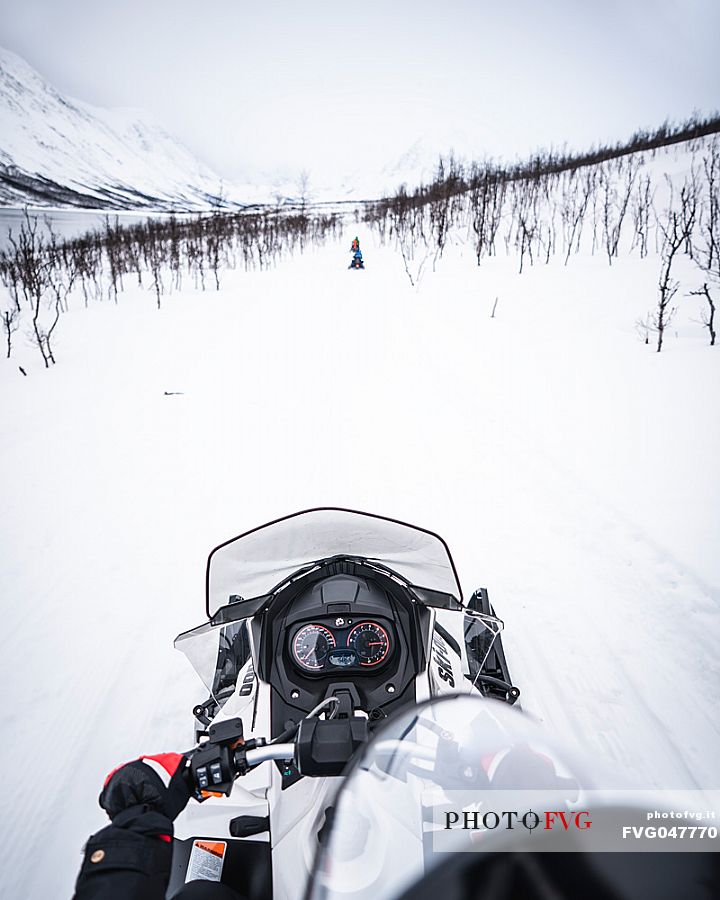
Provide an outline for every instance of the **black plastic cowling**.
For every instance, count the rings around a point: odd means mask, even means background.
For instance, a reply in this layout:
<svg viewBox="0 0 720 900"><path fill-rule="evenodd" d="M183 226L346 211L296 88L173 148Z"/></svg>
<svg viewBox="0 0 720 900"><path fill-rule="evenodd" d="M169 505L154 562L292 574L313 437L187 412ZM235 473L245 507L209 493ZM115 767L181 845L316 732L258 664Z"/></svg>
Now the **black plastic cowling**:
<svg viewBox="0 0 720 900"><path fill-rule="evenodd" d="M368 740L368 723L366 718L358 717L325 720L315 718L303 719L300 723L296 745L296 763L301 775L313 777L329 777L341 775L357 749Z"/></svg>

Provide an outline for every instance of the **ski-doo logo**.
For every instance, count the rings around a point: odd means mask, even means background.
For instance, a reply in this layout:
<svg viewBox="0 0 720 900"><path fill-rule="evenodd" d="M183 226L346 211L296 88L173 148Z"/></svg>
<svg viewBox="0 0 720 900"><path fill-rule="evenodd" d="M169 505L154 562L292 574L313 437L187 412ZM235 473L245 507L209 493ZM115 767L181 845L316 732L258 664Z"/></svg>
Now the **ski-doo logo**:
<svg viewBox="0 0 720 900"><path fill-rule="evenodd" d="M439 677L448 684L451 688L455 688L455 681L452 672L452 668L446 643L437 632L434 632L433 641L434 660L437 666Z"/></svg>
<svg viewBox="0 0 720 900"><path fill-rule="evenodd" d="M241 696L249 696L253 691L255 680L255 671L251 660L248 665L240 687L237 693Z"/></svg>

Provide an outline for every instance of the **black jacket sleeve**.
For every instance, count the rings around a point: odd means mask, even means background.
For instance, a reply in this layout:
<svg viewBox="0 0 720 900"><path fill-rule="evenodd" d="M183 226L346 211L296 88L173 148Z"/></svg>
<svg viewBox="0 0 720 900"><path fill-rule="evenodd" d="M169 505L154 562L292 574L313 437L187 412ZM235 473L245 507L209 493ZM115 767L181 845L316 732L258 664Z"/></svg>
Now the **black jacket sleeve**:
<svg viewBox="0 0 720 900"><path fill-rule="evenodd" d="M74 900L164 900L170 874L172 857L172 842L155 835L145 833L143 816L141 816L128 823L129 828L110 825L90 837L85 848L85 856L75 889Z"/></svg>

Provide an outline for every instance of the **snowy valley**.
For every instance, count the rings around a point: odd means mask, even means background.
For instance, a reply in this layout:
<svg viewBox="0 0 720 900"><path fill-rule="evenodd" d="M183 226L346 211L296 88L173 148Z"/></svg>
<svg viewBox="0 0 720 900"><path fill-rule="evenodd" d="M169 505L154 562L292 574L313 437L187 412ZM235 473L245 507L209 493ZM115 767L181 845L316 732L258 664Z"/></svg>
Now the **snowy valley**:
<svg viewBox="0 0 720 900"><path fill-rule="evenodd" d="M458 217L443 232L442 253L431 240L438 217L368 219L362 206L298 240L277 230L274 218L251 220L259 235L275 234L268 258L260 258L246 218L215 246L211 224L199 225L205 249L219 246L216 266L170 250L195 245L155 234L145 258L116 278L106 244L95 275L75 278L65 295L52 346L56 363L42 364L25 299L9 357L0 364L4 427L0 433L3 630L0 673L6 717L1 769L38 773L5 784L1 851L9 897L70 896L84 838L104 823L95 799L105 773L140 752L185 749L192 743L192 707L203 691L171 639L202 620L206 555L220 541L284 514L323 504L356 508L409 521L441 533L453 550L464 593L485 585L505 626L505 652L526 711L563 740L603 760L638 787L718 788L720 675L716 650L720 634L718 347L710 345L700 288L709 276L680 248L671 275L679 283L660 354L652 327L665 253L661 231L641 204L646 176L660 222L696 169L699 182L716 137L607 164L583 233L565 231L572 218L558 198L575 196L568 174L537 196L508 185L493 240L478 251L476 230ZM167 181L117 178L118 192L133 206L140 183L151 197L183 196L191 205L214 190L208 172L185 182L186 158L178 154ZM58 169L42 176L102 202L113 200L88 175L95 162L58 157ZM348 271L350 241L357 233L366 259L365 271ZM39 172L17 144L12 165ZM5 281L2 309L13 308L12 280ZM618 226L616 253L602 242ZM152 248L161 250L157 288ZM616 212L628 194L626 223Z"/></svg>

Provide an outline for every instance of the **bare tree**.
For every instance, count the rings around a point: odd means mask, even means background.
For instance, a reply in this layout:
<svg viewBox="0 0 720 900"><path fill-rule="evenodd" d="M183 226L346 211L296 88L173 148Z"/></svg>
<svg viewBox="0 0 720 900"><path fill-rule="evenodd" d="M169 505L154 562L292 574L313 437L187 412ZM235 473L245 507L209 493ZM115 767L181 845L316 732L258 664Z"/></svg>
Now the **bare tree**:
<svg viewBox="0 0 720 900"><path fill-rule="evenodd" d="M690 296L705 296L707 303L708 310L701 309L701 322L703 326L708 328L710 336L710 345L715 346L716 334L714 327L714 323L716 308L707 283L704 283L702 288L690 292Z"/></svg>
<svg viewBox="0 0 720 900"><path fill-rule="evenodd" d="M663 219L658 221L658 226L662 235L661 262L658 302L652 321L652 330L658 334L657 352L661 352L664 334L674 315L676 308L671 305L680 283L672 276L672 267L678 252L687 247L691 239L697 211L697 186L693 175L684 184L680 191L679 200L676 204L672 183L668 180L670 191L670 200Z"/></svg>
<svg viewBox="0 0 720 900"><path fill-rule="evenodd" d="M698 227L693 239L693 253L695 261L714 285L720 285L720 141L716 135L711 143L703 162L704 183L706 195L703 199ZM708 281L705 281L701 289L691 292L691 294L705 297L708 309L701 312L701 320L704 326L708 328L711 338L711 345L715 344L716 333L714 329L715 305Z"/></svg>
<svg viewBox="0 0 720 900"><path fill-rule="evenodd" d="M649 313L642 318L637 318L635 325L635 329L638 334L643 340L643 341L647 346L649 343L650 332L652 329L652 315Z"/></svg>
<svg viewBox="0 0 720 900"><path fill-rule="evenodd" d="M621 191L616 186L616 181L605 167L602 167L603 209L603 230L605 246L609 264L612 264L612 258L617 257L623 222L625 217L632 194L639 163L630 156L625 175L625 179ZM618 163L617 167L618 175L622 173L624 166Z"/></svg>
<svg viewBox="0 0 720 900"><path fill-rule="evenodd" d="M2 310L3 329L6 336L6 343L7 349L6 358L10 359L12 346L12 334L17 331L20 323L20 311L15 305L9 309Z"/></svg>
<svg viewBox="0 0 720 900"><path fill-rule="evenodd" d="M596 190L596 174L594 170L587 168L581 176L578 170L573 170L564 184L561 205L561 220L563 228L563 240L566 251L565 260L565 265L567 265L574 247L575 253L579 252L583 224L591 198Z"/></svg>
<svg viewBox="0 0 720 900"><path fill-rule="evenodd" d="M50 362L55 362L50 344L50 338L57 323L58 311L54 310L55 316L49 327L45 324L46 293L51 284L51 265L45 240L38 230L38 221L36 217L31 218L26 208L17 237L10 231L9 242L13 252L22 296L31 308L33 338L41 354L45 367L49 367Z"/></svg>
<svg viewBox="0 0 720 900"><path fill-rule="evenodd" d="M12 299L15 308L20 312L20 278L16 260L13 254L4 250L0 250L0 280L7 289Z"/></svg>
<svg viewBox="0 0 720 900"><path fill-rule="evenodd" d="M221 227L222 221L219 215L215 214L207 220L206 241L207 255L210 267L214 275L216 290L220 291L220 280L219 276L221 253L221 246L222 234Z"/></svg>
<svg viewBox="0 0 720 900"><path fill-rule="evenodd" d="M301 215L305 216L309 200L310 190L310 172L306 169L302 169L299 174L297 181L298 197L299 195Z"/></svg>
<svg viewBox="0 0 720 900"><path fill-rule="evenodd" d="M650 221L653 204L654 191L650 174L639 179L631 204L631 211L634 229L633 243L631 249L638 245L641 259L648 255L648 239L650 231Z"/></svg>
<svg viewBox="0 0 720 900"><path fill-rule="evenodd" d="M218 187L216 195L211 198L211 205L214 211L218 212L223 209L227 208L228 202L227 190L223 179L221 177Z"/></svg>
<svg viewBox="0 0 720 900"><path fill-rule="evenodd" d="M515 247L520 256L519 274L522 274L526 254L532 267L534 262L533 247L539 240L540 221L538 203L538 179L533 179L521 182L516 182L513 186L511 208L511 220L515 225Z"/></svg>
<svg viewBox="0 0 720 900"><path fill-rule="evenodd" d="M492 171L485 171L472 168L470 175L471 188L469 197L470 215L470 225L474 234L474 242L476 258L479 266L485 255L490 256L495 254L495 244L501 221L506 191L506 182Z"/></svg>
<svg viewBox="0 0 720 900"><path fill-rule="evenodd" d="M50 220L46 218L46 227L48 235L47 253L49 270L48 274L49 286L55 298L56 312L68 312L68 299L77 278L78 272L75 260L65 244L59 240L57 235L53 229Z"/></svg>
<svg viewBox="0 0 720 900"><path fill-rule="evenodd" d="M149 220L143 235L143 250L146 262L151 272L158 310L161 308L161 298L164 292L164 285L162 277L162 273L165 262L165 250L162 229L157 225Z"/></svg>

